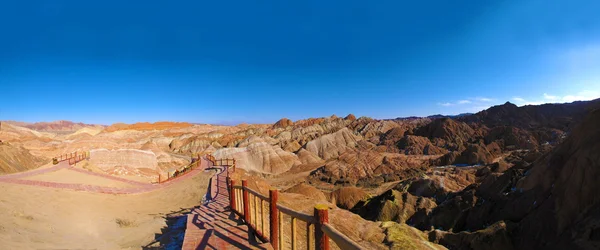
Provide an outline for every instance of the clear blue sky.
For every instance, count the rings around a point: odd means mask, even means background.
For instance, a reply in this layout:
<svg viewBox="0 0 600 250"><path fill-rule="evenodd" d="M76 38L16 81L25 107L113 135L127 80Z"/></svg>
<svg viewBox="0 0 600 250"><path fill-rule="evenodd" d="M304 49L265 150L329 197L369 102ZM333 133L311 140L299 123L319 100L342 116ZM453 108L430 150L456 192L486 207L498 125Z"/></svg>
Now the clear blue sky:
<svg viewBox="0 0 600 250"><path fill-rule="evenodd" d="M111 0L99 1L21 1L0 1L0 120L45 121L62 119L105 124L116 122L159 121L164 120L210 123L273 122L284 116L292 119L349 114L379 118L471 112L509 101L519 104L584 100L600 96L600 22L598 1L507 0L499 1L349 1L115 1Z"/></svg>

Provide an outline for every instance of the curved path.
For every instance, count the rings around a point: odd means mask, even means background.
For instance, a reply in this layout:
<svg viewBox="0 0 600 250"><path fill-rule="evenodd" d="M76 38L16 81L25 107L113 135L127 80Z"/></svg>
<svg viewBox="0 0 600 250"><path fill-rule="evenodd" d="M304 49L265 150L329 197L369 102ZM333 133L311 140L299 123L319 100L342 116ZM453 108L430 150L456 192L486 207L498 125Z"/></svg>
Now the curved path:
<svg viewBox="0 0 600 250"><path fill-rule="evenodd" d="M254 237L253 233L237 214L233 213L229 208L229 195L226 180L227 172L227 166L213 166L221 171L212 177L209 189L207 202L193 209L191 213L187 215L187 221L185 235L182 250L208 249L273 249L270 244L258 242Z"/></svg>
<svg viewBox="0 0 600 250"><path fill-rule="evenodd" d="M34 169L30 171L0 176L0 182L34 186L74 190L99 193L114 194L131 194L147 192L172 185L173 184L190 178L202 172L208 167L207 160L203 159L200 167L197 167L186 173L178 177L159 184L153 184L140 182L117 177L106 174L97 173L79 168L74 167L69 165L67 161L63 161L56 165L50 167ZM63 169L92 176L106 179L117 182L129 184L134 187L112 187L74 183L66 183L46 181L22 179L28 177L39 176L61 170Z"/></svg>

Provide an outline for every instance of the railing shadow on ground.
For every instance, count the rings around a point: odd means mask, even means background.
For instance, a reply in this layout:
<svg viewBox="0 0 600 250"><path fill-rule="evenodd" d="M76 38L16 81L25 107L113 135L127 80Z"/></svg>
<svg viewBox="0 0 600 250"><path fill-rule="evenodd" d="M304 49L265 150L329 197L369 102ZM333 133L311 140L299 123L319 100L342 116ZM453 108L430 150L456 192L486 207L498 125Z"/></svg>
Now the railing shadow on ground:
<svg viewBox="0 0 600 250"><path fill-rule="evenodd" d="M182 208L177 211L173 211L163 216L165 220L167 225L161 229L161 233L157 233L154 237L154 241L146 245L141 247L144 250L173 250L182 248L186 228L187 218L187 214L191 212L194 207L189 208ZM158 214L150 214L155 216Z"/></svg>
<svg viewBox="0 0 600 250"><path fill-rule="evenodd" d="M165 219L167 226L161 228L161 233L155 234L154 241L142 247L143 250L182 249L187 221L187 216L191 214L192 210L206 205L211 202L221 202L214 199L216 199L223 192L220 192L218 185L220 181L217 175L220 174L219 170L223 170L225 168L213 166L215 165L210 165L204 170L216 170L214 177L216 177L216 189L217 191L215 197L209 197L212 199L207 199L207 203L189 208L182 208L177 211L173 211L161 217ZM198 157L197 160L183 167L189 169L194 166L201 166L201 157ZM206 194L206 196L212 196L213 178L210 178ZM159 216L159 214L150 214L155 216ZM210 163L214 164L214 162L209 159ZM205 249L210 249L207 245ZM209 237L205 237L207 241ZM172 177L167 180L173 179Z"/></svg>

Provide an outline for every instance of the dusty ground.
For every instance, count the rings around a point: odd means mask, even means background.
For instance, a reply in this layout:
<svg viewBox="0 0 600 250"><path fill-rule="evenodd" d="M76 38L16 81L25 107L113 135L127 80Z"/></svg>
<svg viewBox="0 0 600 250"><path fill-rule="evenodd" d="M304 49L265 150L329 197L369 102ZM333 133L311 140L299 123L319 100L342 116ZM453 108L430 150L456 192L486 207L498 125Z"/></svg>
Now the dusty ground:
<svg viewBox="0 0 600 250"><path fill-rule="evenodd" d="M0 249L140 249L152 243L166 226L165 215L198 205L206 191L209 179L212 173L199 173L192 177L156 190L144 193L119 195L87 192L0 182L0 212L3 216L0 222ZM108 187L122 187L129 184L61 169L60 170L22 178L26 179L62 183L80 183Z"/></svg>

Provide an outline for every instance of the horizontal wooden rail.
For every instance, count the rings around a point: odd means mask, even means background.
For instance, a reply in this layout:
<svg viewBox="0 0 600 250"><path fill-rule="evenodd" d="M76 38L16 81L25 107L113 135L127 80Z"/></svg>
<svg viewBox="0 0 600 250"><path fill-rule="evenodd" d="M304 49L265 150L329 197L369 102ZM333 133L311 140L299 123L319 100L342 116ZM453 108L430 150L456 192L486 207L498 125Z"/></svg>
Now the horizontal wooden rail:
<svg viewBox="0 0 600 250"><path fill-rule="evenodd" d="M283 238L283 228L284 215L289 216L291 231L291 249L298 249L297 219L302 221L307 225L301 230L306 230L306 235L307 249L311 249L311 246L318 250L329 250L329 238L341 249L349 249L353 250L364 249L358 244L337 230L329 223L328 216L329 206L321 204L315 206L313 215L297 211L277 203L278 199L278 191L274 189L270 190L268 197L259 193L258 191L248 188L247 180L242 180L242 186L235 185L235 180L227 178L230 197L230 209L235 213L241 216L250 229L254 231L258 238L264 242L270 242L274 250L284 249ZM265 224L265 217L268 218L269 224ZM263 203L267 201L267 206Z"/></svg>
<svg viewBox="0 0 600 250"><path fill-rule="evenodd" d="M315 223L315 218L311 215L296 211L292 209L279 204L277 204L277 208L283 213L295 218L299 219L305 222L313 224Z"/></svg>
<svg viewBox="0 0 600 250"><path fill-rule="evenodd" d="M74 164L90 157L90 153L89 151L85 151L79 152L75 151L70 153L62 154L53 158L52 159L54 165L58 164L60 162L64 161L68 161L69 165L73 165Z"/></svg>
<svg viewBox="0 0 600 250"><path fill-rule="evenodd" d="M329 224L322 224L321 229L332 241L336 243L336 245L342 249L347 250L359 250L363 249L362 247L340 232L333 227Z"/></svg>
<svg viewBox="0 0 600 250"><path fill-rule="evenodd" d="M263 200L268 201L269 199L269 197L263 195L256 191L249 188L243 188L246 190L251 194Z"/></svg>
<svg viewBox="0 0 600 250"><path fill-rule="evenodd" d="M268 197L255 190L249 188L247 180L242 180L242 186L236 185L236 181L229 177L229 170L235 170L235 159L215 159L211 154L204 156L215 166L225 166L227 173L227 185L230 198L230 210L241 216L249 228L255 232L259 239L265 242L270 242L272 247L276 250L283 249L283 233L282 229L283 215L289 216L291 229L291 249L298 249L297 234L297 219L306 223L307 248L314 244L316 250L329 250L329 238L342 249L363 249L361 246L334 228L328 221L328 213L329 207L323 204L315 206L313 215L297 211L277 203L278 199L278 191L273 189L269 191ZM265 216L269 221L269 226L265 225ZM267 202L266 210L264 202Z"/></svg>

